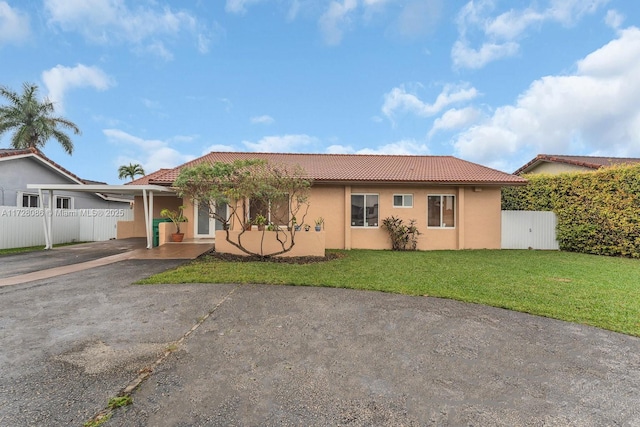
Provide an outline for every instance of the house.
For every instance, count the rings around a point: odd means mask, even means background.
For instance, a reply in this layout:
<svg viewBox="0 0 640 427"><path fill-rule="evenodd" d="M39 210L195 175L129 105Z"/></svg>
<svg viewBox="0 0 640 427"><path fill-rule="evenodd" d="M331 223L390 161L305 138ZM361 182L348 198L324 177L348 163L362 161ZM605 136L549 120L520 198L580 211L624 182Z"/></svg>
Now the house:
<svg viewBox="0 0 640 427"><path fill-rule="evenodd" d="M640 163L640 158L599 157L589 156L552 155L544 154L539 154L532 160L515 171L514 175L535 174L558 174L566 172L590 172L605 167L627 164Z"/></svg>
<svg viewBox="0 0 640 427"><path fill-rule="evenodd" d="M14 206L20 208L27 207L31 208L49 206L48 195L43 193L44 204L38 191L27 187L31 184L37 183L46 184L62 184L93 185L97 182L82 179L45 156L42 152L35 148L25 149L0 149L0 206ZM83 192L63 191L55 195L53 205L58 209L99 209L124 208L129 209L132 199L122 195L103 192Z"/></svg>
<svg viewBox="0 0 640 427"><path fill-rule="evenodd" d="M501 248L501 187L527 184L525 179L450 156L361 155L213 152L175 168L156 172L134 181L132 185L149 185L170 187L183 168L205 162L232 162L236 160L261 159L277 164L300 165L312 180L309 211L305 222L312 225L315 218L324 217L323 237L326 248L343 249L390 249L389 235L381 226L383 218L394 216L407 220L414 219L420 232L417 248L421 250L452 249ZM187 239L200 238L215 238L215 231L222 227L208 215L208 207L202 208L188 200L173 197L156 198L152 215L157 218L161 209L184 205L189 222L182 227ZM118 234L119 238L140 236L144 229L142 203L135 202L134 224L123 224L123 232Z"/></svg>

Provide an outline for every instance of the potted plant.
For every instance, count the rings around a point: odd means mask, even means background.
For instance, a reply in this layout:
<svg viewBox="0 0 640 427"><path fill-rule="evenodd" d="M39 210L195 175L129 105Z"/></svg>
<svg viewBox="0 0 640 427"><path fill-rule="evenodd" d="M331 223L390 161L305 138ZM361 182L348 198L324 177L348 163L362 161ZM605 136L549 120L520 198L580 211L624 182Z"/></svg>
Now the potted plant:
<svg viewBox="0 0 640 427"><path fill-rule="evenodd" d="M321 217L320 217L315 220L315 231L319 232L320 231L322 230L322 227L324 223L324 219Z"/></svg>
<svg viewBox="0 0 640 427"><path fill-rule="evenodd" d="M179 206L177 211L175 210L171 210L166 208L161 210L160 215L163 217L169 218L175 225L177 231L171 235L171 242L182 242L185 233L181 233L180 227L180 223L188 221L183 212L184 206Z"/></svg>
<svg viewBox="0 0 640 427"><path fill-rule="evenodd" d="M311 227L309 226L311 225L305 224L304 225L304 229L307 233L309 231Z"/></svg>
<svg viewBox="0 0 640 427"><path fill-rule="evenodd" d="M297 224L297 220L295 216L293 216L292 219L292 224L295 231L300 231L301 227L301 225L299 224Z"/></svg>
<svg viewBox="0 0 640 427"><path fill-rule="evenodd" d="M255 225L257 225L258 229L258 230L262 231L265 229L265 225L267 222L267 218L260 214L256 216L254 220Z"/></svg>

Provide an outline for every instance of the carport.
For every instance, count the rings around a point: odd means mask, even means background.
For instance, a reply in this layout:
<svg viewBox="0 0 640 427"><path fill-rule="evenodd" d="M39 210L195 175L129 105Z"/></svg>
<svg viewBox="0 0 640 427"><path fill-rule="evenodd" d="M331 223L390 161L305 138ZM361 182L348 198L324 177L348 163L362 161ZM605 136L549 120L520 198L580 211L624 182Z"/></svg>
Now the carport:
<svg viewBox="0 0 640 427"><path fill-rule="evenodd" d="M152 220L153 212L154 194L159 193L164 195L176 193L171 189L166 187L155 185L113 185L99 184L93 185L71 184L28 184L26 188L37 190L41 201L43 223L43 227L45 235L45 249L51 249L53 245L52 233L54 212L56 208L53 204L54 196L54 191L88 192L89 193L105 193L138 196L142 196L144 207L146 239L147 239L147 249L152 249ZM43 191L47 191L49 196L48 206L45 206L43 195Z"/></svg>

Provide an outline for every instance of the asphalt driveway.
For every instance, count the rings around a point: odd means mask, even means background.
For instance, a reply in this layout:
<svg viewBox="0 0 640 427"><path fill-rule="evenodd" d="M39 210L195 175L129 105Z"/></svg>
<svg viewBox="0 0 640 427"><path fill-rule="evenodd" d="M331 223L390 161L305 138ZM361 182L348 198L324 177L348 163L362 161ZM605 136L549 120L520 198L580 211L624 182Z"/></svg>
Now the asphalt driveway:
<svg viewBox="0 0 640 427"><path fill-rule="evenodd" d="M0 288L0 426L50 425L81 426L168 349L174 350L133 393L133 405L118 410L105 426L352 425L640 425L640 339L583 326L488 307L426 297L414 297L338 289L251 285L181 285L137 286L130 282L176 265L181 261L129 260L41 281ZM197 323L201 325L180 344L174 344Z"/></svg>

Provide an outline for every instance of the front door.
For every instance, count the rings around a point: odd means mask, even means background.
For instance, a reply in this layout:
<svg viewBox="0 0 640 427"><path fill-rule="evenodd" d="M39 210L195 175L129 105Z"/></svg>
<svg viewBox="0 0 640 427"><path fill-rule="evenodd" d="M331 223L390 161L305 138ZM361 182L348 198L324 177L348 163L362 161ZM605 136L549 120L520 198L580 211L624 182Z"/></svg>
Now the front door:
<svg viewBox="0 0 640 427"><path fill-rule="evenodd" d="M196 218L195 225L195 237L202 238L215 238L215 230L222 230L224 226L222 222L214 218L210 213L209 206L205 204L200 204L196 203L194 207L195 211L196 211L194 217ZM227 205L225 204L219 205L221 206L216 205L216 214L225 218L227 218L228 212Z"/></svg>

